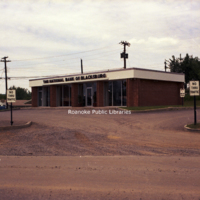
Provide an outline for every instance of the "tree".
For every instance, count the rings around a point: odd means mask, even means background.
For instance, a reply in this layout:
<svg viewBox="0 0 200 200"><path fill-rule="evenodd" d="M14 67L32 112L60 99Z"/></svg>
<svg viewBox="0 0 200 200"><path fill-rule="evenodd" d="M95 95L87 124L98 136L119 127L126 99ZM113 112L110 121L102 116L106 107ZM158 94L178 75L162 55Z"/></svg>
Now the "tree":
<svg viewBox="0 0 200 200"><path fill-rule="evenodd" d="M185 58L181 58L181 56L180 54L180 58L175 58L175 56L172 56L172 59L169 59L169 65L168 65L171 72L184 73L185 75L185 83L187 83L191 80L199 80L200 82L200 59L197 57L193 58L193 56L188 56L190 55L186 54Z"/></svg>
<svg viewBox="0 0 200 200"><path fill-rule="evenodd" d="M3 99L5 100L6 99L6 95L4 94L0 94L0 100Z"/></svg>
<svg viewBox="0 0 200 200"><path fill-rule="evenodd" d="M19 87L16 88L14 85L8 89L15 89L16 91L16 99L19 100L30 100L31 98L31 92L27 89Z"/></svg>

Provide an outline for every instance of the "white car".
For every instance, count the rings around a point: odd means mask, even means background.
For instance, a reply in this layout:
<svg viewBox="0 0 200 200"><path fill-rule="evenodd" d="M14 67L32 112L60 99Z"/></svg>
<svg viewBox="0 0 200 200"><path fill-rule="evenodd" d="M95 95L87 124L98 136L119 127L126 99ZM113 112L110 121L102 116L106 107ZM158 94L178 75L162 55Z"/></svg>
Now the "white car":
<svg viewBox="0 0 200 200"><path fill-rule="evenodd" d="M6 108L6 102L1 102L0 100L0 107L2 107Z"/></svg>

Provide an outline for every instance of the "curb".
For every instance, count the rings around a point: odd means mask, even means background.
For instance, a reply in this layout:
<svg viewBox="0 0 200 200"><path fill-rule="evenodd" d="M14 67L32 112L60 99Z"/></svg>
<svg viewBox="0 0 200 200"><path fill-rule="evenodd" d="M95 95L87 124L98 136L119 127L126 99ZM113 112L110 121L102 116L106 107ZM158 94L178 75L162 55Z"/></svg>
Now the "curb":
<svg viewBox="0 0 200 200"><path fill-rule="evenodd" d="M185 125L184 128L186 131L195 132L200 132L200 129L195 129L187 127L187 125Z"/></svg>
<svg viewBox="0 0 200 200"><path fill-rule="evenodd" d="M68 109L75 110L82 110L80 109L89 110L118 110L127 111L131 111L131 113L145 113L152 112L169 111L186 110L190 110L194 108L192 107L173 107L159 108L143 110L129 110L121 107L115 106L117 107L25 107L17 109L15 110L70 110ZM196 109L200 109L200 106L197 106ZM8 111L7 109L6 111Z"/></svg>
<svg viewBox="0 0 200 200"><path fill-rule="evenodd" d="M30 121L25 124L23 125L16 125L10 126L12 125L8 126L2 126L1 125L0 130L9 130L16 129L25 128L31 126L32 122Z"/></svg>
<svg viewBox="0 0 200 200"><path fill-rule="evenodd" d="M165 108L159 108L155 109L141 110L129 110L127 111L131 111L131 113L140 113L153 112L166 111L170 111L185 110L189 110L194 108L192 107L169 107ZM118 109L122 110L128 110L126 109L122 108L118 108ZM199 109L199 107L196 108Z"/></svg>
<svg viewBox="0 0 200 200"><path fill-rule="evenodd" d="M4 109L0 111L0 113L3 112L7 112L12 111L9 109ZM11 109L14 111L15 110L20 110L20 108L15 108Z"/></svg>

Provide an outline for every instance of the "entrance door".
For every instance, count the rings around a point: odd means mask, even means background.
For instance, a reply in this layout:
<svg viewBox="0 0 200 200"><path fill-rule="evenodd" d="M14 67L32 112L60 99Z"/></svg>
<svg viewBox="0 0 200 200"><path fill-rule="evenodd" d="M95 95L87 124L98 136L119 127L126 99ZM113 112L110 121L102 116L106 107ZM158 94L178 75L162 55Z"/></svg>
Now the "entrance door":
<svg viewBox="0 0 200 200"><path fill-rule="evenodd" d="M39 87L38 96L38 104L39 106L43 106L43 88L41 87Z"/></svg>
<svg viewBox="0 0 200 200"><path fill-rule="evenodd" d="M92 106L92 87L87 87L87 91L86 102L86 106Z"/></svg>

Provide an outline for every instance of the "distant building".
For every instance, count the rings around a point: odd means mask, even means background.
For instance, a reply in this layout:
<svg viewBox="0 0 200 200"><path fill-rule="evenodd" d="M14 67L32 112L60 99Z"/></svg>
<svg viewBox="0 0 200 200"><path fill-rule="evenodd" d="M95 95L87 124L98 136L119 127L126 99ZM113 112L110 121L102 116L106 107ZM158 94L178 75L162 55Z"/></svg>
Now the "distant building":
<svg viewBox="0 0 200 200"><path fill-rule="evenodd" d="M123 69L103 71L89 73L68 75L69 76L42 78L44 79L37 79L29 80L29 85L32 89L32 107L43 106L48 106L52 107L61 106L70 106L74 107L83 106L95 106L99 107L108 106L148 106L171 105L181 105L182 102L180 96L180 88L183 88L185 78L184 74L159 71L135 68L131 68L127 69Z"/></svg>

